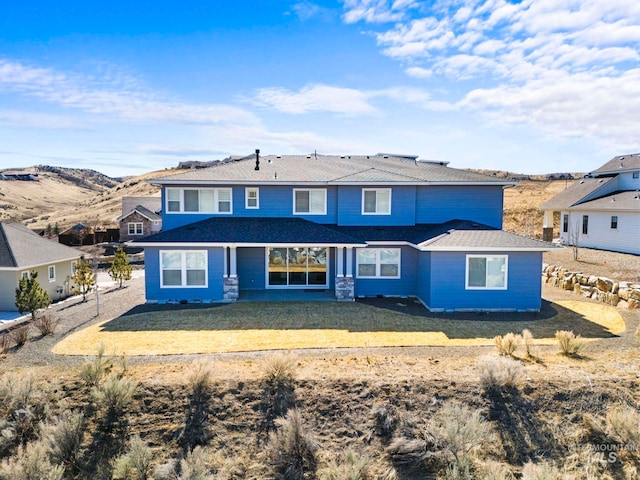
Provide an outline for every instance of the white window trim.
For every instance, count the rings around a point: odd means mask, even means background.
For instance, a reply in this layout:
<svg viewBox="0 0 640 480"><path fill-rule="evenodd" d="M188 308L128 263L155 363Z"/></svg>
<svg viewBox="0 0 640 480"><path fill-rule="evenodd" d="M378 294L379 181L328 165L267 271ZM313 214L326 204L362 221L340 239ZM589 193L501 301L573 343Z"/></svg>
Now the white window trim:
<svg viewBox="0 0 640 480"><path fill-rule="evenodd" d="M170 187L165 189L165 209L167 214L212 214L229 215L233 214L233 190L231 187L227 188L210 188L184 187L178 188ZM185 211L184 208L185 204L184 195L185 190L210 191L214 191L214 209L211 211ZM219 209L219 193L222 191L229 191L229 200L230 208L229 212L221 212ZM171 190L179 190L179 210L175 211L169 211L169 196L168 192ZM199 194L199 200L200 198L200 192Z"/></svg>
<svg viewBox="0 0 640 480"><path fill-rule="evenodd" d="M144 226L143 222L130 222L127 224L128 230L128 235L131 236L140 236L144 234ZM140 227L140 231L138 234L138 227L137 229L138 224ZM131 228L133 225L134 229L133 227L133 234Z"/></svg>
<svg viewBox="0 0 640 480"><path fill-rule="evenodd" d="M160 288L166 289L185 288L189 289L196 288L204 289L208 287L208 254L207 250L159 250L159 268L160 276L159 278ZM162 257L163 253L181 253L181 281L186 283L179 285L163 285L163 278ZM187 285L186 282L187 275L186 262L186 253L203 253L205 257L205 280L204 285Z"/></svg>
<svg viewBox="0 0 640 480"><path fill-rule="evenodd" d="M319 188L293 188L293 205L292 207L294 215L326 215L327 211L327 189ZM322 212L296 212L296 193L300 191L310 192L315 191L319 191L323 192L324 199L323 200L323 207L324 207Z"/></svg>
<svg viewBox="0 0 640 480"><path fill-rule="evenodd" d="M356 278L369 279L377 279L381 280L388 279L401 279L402 248L364 248L362 249L356 249L355 256L355 262ZM380 255L382 250L389 250L398 252L398 274L395 276L383 276L380 274L381 270ZM372 276L365 276L359 274L358 253L359 250L376 251L376 275Z"/></svg>
<svg viewBox="0 0 640 480"><path fill-rule="evenodd" d="M361 214L364 215L391 215L392 188L363 188L362 191ZM365 192L372 192L370 191L376 192L376 212L365 212ZM389 193L389 212L378 212L378 192L382 192L385 191Z"/></svg>
<svg viewBox="0 0 640 480"><path fill-rule="evenodd" d="M246 187L245 190L245 208L248 209L259 209L259 203L260 203L259 199L260 197L259 192L259 188L255 187ZM249 192L250 192L255 190L256 194L256 206L249 206Z"/></svg>
<svg viewBox="0 0 640 480"><path fill-rule="evenodd" d="M475 254L466 254L465 281L465 289L468 290L508 290L508 255ZM490 258L504 258L505 262L504 283L504 287L491 287L469 286L469 258ZM486 282L486 270L485 272L485 284Z"/></svg>
<svg viewBox="0 0 640 480"><path fill-rule="evenodd" d="M49 265L47 268L47 273L49 281L50 282L55 282L56 280L56 269L55 265ZM53 278L51 275L51 269L53 269Z"/></svg>

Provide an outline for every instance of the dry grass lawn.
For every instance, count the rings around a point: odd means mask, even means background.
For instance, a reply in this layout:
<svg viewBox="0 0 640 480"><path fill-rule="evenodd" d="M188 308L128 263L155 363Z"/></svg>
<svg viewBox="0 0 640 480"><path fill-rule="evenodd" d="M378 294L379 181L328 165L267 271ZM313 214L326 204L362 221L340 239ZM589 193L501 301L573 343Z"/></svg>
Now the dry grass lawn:
<svg viewBox="0 0 640 480"><path fill-rule="evenodd" d="M530 329L539 345L554 344L556 330L571 330L588 340L610 337L625 331L624 321L614 307L578 301L546 302L541 313L480 314L476 313L436 315L415 306L387 300L388 308L358 302L348 304L334 303L296 302L245 303L197 308L158 307L157 311L129 314L88 327L67 337L54 347L53 353L65 355L93 355L102 343L109 352L130 355L164 355L328 348L396 347L401 346L476 346L493 345L493 336Z"/></svg>

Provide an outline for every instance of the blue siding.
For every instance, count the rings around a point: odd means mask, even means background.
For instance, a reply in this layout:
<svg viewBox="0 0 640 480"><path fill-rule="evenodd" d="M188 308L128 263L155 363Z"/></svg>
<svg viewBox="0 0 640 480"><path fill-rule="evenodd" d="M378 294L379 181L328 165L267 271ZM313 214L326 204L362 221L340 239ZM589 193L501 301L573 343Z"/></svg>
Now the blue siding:
<svg viewBox="0 0 640 480"><path fill-rule="evenodd" d="M391 215L362 215L362 192L363 188L377 188L375 187L349 186L340 186L338 190L338 225L351 225L355 226L368 225L384 225L403 226L415 224L416 193L416 187L412 186L395 186L391 188Z"/></svg>
<svg viewBox="0 0 640 480"><path fill-rule="evenodd" d="M465 290L466 254L463 252L431 252L431 297L429 302L423 299L431 309L458 310L470 309L483 310L539 310L541 306L541 281L540 270L542 262L542 252L491 252L486 255L496 255L504 254L508 255L508 290Z"/></svg>
<svg viewBox="0 0 640 480"><path fill-rule="evenodd" d="M429 305L431 300L431 252L417 252L417 266L416 279L417 277L416 295L425 305Z"/></svg>
<svg viewBox="0 0 640 480"><path fill-rule="evenodd" d="M156 302L179 301L193 301L197 300L206 301L219 301L223 299L223 248L212 248L206 249L208 252L208 288L160 288L160 250L185 250L184 248L154 247L145 247L145 281L146 297L147 301ZM201 247L193 250L203 250Z"/></svg>
<svg viewBox="0 0 640 480"><path fill-rule="evenodd" d="M249 248L237 248L238 271L239 287L242 290L260 290L265 288L266 260L264 247L253 247Z"/></svg>
<svg viewBox="0 0 640 480"><path fill-rule="evenodd" d="M319 224L337 224L337 187L327 187L327 215L293 215L293 186L257 186L259 190L259 209L245 209L245 185L233 186L232 193L233 216L240 217L279 217L283 218L294 217L302 217ZM228 214L169 213L163 207L163 231L175 228L216 216L222 217L229 216ZM164 188L162 195L164 207Z"/></svg>
<svg viewBox="0 0 640 480"><path fill-rule="evenodd" d="M502 186L418 186L416 197L416 224L442 223L455 219L469 220L502 229L503 207L503 195Z"/></svg>
<svg viewBox="0 0 640 480"><path fill-rule="evenodd" d="M401 265L400 278L396 279L378 278L372 279L366 278L355 278L355 293L356 297L361 297L381 295L390 296L416 296L416 273L417 257L418 251L412 247L401 247ZM353 268L354 276L356 276L356 256L354 251L354 259ZM374 248L386 248L381 245ZM396 246L390 246L387 248L399 248Z"/></svg>

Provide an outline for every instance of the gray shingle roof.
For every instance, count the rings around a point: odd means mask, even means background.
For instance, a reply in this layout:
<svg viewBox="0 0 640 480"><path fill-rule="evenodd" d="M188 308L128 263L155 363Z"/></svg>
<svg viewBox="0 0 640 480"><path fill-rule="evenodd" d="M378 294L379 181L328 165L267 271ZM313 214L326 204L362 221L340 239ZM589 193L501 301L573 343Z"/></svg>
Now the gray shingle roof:
<svg viewBox="0 0 640 480"><path fill-rule="evenodd" d="M617 173L627 171L636 171L640 170L640 153L632 154L617 156L612 159L608 162L590 174L597 175Z"/></svg>
<svg viewBox="0 0 640 480"><path fill-rule="evenodd" d="M161 215L151 211L147 208L141 205L137 205L137 206L125 214L120 217L118 217L117 221L121 221L126 218L133 213L137 211L137 212L145 217L150 220L160 220L162 219Z"/></svg>
<svg viewBox="0 0 640 480"><path fill-rule="evenodd" d="M21 224L0 222L0 268L26 268L78 258L82 255L80 251L41 237Z"/></svg>
<svg viewBox="0 0 640 480"><path fill-rule="evenodd" d="M551 244L495 229L491 227L464 220L455 220L441 224L421 224L413 226L391 226L381 227L322 225L300 218L252 218L215 217L173 229L133 242L139 244L171 244L206 243L266 245L288 244L307 245L333 244L363 246L369 242L407 242L413 245L419 245L425 250L507 250L520 249L538 251L549 250L553 248Z"/></svg>
<svg viewBox="0 0 640 480"><path fill-rule="evenodd" d="M537 240L501 230L487 230L475 228L464 228L462 229L453 229L444 234L437 237L422 244L423 249L430 250L492 250L490 251L501 250L507 251L514 250L523 250L542 251L551 250L555 247L550 243Z"/></svg>
<svg viewBox="0 0 640 480"><path fill-rule="evenodd" d="M613 211L631 211L640 213L640 193L636 191L619 191L600 198L576 205L570 208L570 210L590 210Z"/></svg>
<svg viewBox="0 0 640 480"><path fill-rule="evenodd" d="M246 244L284 244L294 242L301 245L312 244L350 244L356 246L364 244L360 240L322 225L300 218L231 217L213 217L204 220L158 233L131 243L146 244L189 243L234 243L239 245Z"/></svg>
<svg viewBox="0 0 640 480"><path fill-rule="evenodd" d="M400 182L421 183L486 183L511 186L514 182L486 175L451 168L436 163L416 161L407 157L396 157L384 155L355 155L347 156L325 155L286 155L280 156L269 155L260 158L260 170L255 170L255 156L238 161L220 164L216 166L158 178L149 182L156 184L223 183L237 183L241 182L262 184L291 182L300 183L336 184L355 182L388 183Z"/></svg>
<svg viewBox="0 0 640 480"><path fill-rule="evenodd" d="M609 183L615 177L607 177L603 178L587 178L581 179L560 193L556 195L538 207L540 210L561 210L566 209L578 203L584 198L593 192Z"/></svg>

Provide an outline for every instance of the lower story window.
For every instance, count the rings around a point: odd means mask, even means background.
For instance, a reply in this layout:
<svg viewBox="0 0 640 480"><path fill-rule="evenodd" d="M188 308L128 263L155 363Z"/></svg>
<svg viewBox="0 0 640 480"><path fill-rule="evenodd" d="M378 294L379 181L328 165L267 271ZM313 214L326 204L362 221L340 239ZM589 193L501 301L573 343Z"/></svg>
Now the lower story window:
<svg viewBox="0 0 640 480"><path fill-rule="evenodd" d="M467 255L466 276L466 289L477 289L498 290L507 288L508 255L495 255L491 256L483 255Z"/></svg>
<svg viewBox="0 0 640 480"><path fill-rule="evenodd" d="M56 270L54 265L52 265L48 267L48 278L50 282L51 282L55 281L56 277Z"/></svg>
<svg viewBox="0 0 640 480"><path fill-rule="evenodd" d="M618 227L618 216L611 216L611 221L610 225L611 229L617 229Z"/></svg>
<svg viewBox="0 0 640 480"><path fill-rule="evenodd" d="M161 287L207 287L207 251L160 251L161 275Z"/></svg>
<svg viewBox="0 0 640 480"><path fill-rule="evenodd" d="M133 223L128 223L128 234L131 235L142 235L143 233L143 223L139 222L131 222Z"/></svg>
<svg viewBox="0 0 640 480"><path fill-rule="evenodd" d="M356 270L358 278L400 278L400 258L401 254L399 248L381 249L368 248L366 249L358 249L356 257L357 263Z"/></svg>

